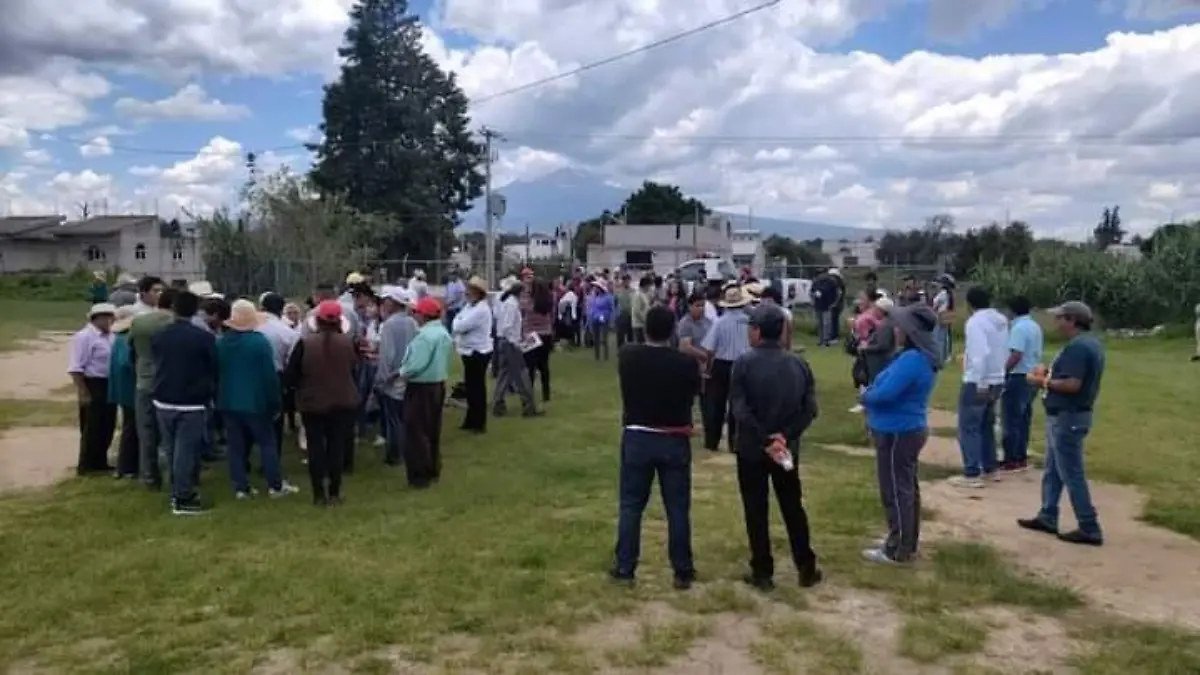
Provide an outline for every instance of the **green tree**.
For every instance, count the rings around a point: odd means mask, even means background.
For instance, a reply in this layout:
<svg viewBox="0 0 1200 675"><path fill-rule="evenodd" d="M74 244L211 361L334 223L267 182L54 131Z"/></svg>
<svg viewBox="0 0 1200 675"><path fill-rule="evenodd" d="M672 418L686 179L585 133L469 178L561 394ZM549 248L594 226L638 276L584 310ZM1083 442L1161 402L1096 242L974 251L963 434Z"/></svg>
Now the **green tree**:
<svg viewBox="0 0 1200 675"><path fill-rule="evenodd" d="M832 262L830 256L822 251L820 239L801 242L782 235L775 234L766 238L763 242L765 256L769 261L783 258L788 266L830 266Z"/></svg>
<svg viewBox="0 0 1200 675"><path fill-rule="evenodd" d="M645 181L640 188L631 194L624 202L621 210L624 215L624 222L635 225L664 225L689 224L697 222L698 216L702 218L712 213L700 200L685 196L678 186Z"/></svg>
<svg viewBox="0 0 1200 675"><path fill-rule="evenodd" d="M1101 222L1093 229L1093 239L1098 249L1104 250L1113 244L1120 244L1126 233L1121 226L1121 219L1119 213L1119 205L1111 208L1105 207L1103 211Z"/></svg>
<svg viewBox="0 0 1200 675"><path fill-rule="evenodd" d="M405 0L358 0L350 12L350 22L339 55L345 60L338 79L324 88L322 141L309 147L317 153L311 179L323 197L338 196L356 211L383 216L390 225L375 244L389 258L429 259L453 246L453 229L481 192L484 179L479 169L484 147L473 139L469 128L468 103L453 74L444 73L419 45L420 32Z"/></svg>

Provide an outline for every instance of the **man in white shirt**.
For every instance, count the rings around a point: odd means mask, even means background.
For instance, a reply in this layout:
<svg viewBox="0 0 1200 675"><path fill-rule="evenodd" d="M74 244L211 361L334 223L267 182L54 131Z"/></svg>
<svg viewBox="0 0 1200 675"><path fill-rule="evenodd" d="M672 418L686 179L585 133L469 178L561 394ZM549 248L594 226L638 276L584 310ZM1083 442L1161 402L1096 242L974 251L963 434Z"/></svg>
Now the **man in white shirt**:
<svg viewBox="0 0 1200 675"><path fill-rule="evenodd" d="M299 332L290 326L282 317L283 309L286 303L283 297L273 292L266 292L259 297L259 305L266 319L256 330L266 336L272 348L275 370L279 377L284 400L283 413L273 422L276 438L276 447L282 451L282 441L284 416L290 412L294 405L288 406L295 401L289 399L289 390L283 376L288 357L293 347L300 337Z"/></svg>
<svg viewBox="0 0 1200 675"><path fill-rule="evenodd" d="M460 311L452 323L452 333L456 349L462 360L463 364L467 411L461 428L474 433L486 432L487 412L487 401L486 384L487 370L494 346L492 337L493 319L486 282L478 277L472 277L467 283L467 303Z"/></svg>
<svg viewBox="0 0 1200 675"><path fill-rule="evenodd" d="M493 415L499 417L507 414L506 395L511 389L521 399L524 417L532 417L540 414L536 407L532 391L532 384L521 346L525 337L521 334L522 320L519 301L522 284L520 280L511 277L503 293L494 306L496 326L496 350L492 361L499 366L493 392L492 409Z"/></svg>
<svg viewBox="0 0 1200 675"><path fill-rule="evenodd" d="M998 476L995 430L995 408L1003 388L1008 357L1008 321L1004 314L990 307L991 299L987 291L980 287L976 287L967 292L967 301L971 315L966 324L963 382L958 406L958 439L963 458L964 474L950 479L954 485L970 488L979 488L985 486L984 479L994 479Z"/></svg>
<svg viewBox="0 0 1200 675"><path fill-rule="evenodd" d="M419 301L428 295L428 285L426 281L426 275L423 269L416 269L408 285L408 290L412 295L414 302Z"/></svg>

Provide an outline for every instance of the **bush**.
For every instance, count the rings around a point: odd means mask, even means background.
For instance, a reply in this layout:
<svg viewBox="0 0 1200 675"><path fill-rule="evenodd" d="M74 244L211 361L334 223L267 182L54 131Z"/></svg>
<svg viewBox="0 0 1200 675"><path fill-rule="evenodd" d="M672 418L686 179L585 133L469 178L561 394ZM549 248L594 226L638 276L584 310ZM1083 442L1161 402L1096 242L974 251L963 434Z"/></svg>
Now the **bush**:
<svg viewBox="0 0 1200 675"><path fill-rule="evenodd" d="M94 279L92 271L80 267L68 273L57 270L47 270L36 272L0 275L0 299L36 301L81 301L90 299L90 290ZM116 274L110 274L110 285Z"/></svg>
<svg viewBox="0 0 1200 675"><path fill-rule="evenodd" d="M1027 296L1036 307L1049 307L1067 300L1080 300L1089 304L1108 328L1147 328L1161 324L1191 321L1195 303L1200 301L1200 226L1192 226L1161 242L1150 254L1140 259L1131 259L1083 246L1040 246L1034 251L1026 268L1020 270L997 263L982 263L974 270L973 280L988 289L999 302L1019 294Z"/></svg>

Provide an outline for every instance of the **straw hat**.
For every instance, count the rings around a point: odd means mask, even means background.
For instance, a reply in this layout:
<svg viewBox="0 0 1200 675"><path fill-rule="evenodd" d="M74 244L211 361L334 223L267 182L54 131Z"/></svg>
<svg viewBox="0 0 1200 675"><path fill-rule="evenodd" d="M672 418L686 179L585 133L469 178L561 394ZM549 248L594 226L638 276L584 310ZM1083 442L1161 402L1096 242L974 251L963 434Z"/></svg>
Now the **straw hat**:
<svg viewBox="0 0 1200 675"><path fill-rule="evenodd" d="M753 298L759 298L762 294L765 288L761 282L756 281L747 283L742 286L743 290Z"/></svg>
<svg viewBox="0 0 1200 675"><path fill-rule="evenodd" d="M93 277L98 281L106 281L106 275L104 271L100 270L93 271Z"/></svg>
<svg viewBox="0 0 1200 675"><path fill-rule="evenodd" d="M344 282L346 286L352 286L362 284L366 282L365 276L358 272L350 272L346 277Z"/></svg>
<svg viewBox="0 0 1200 675"><path fill-rule="evenodd" d="M263 319L254 304L248 300L240 299L232 303L230 310L230 318L224 321L224 325L231 329L239 331L251 331L262 325Z"/></svg>
<svg viewBox="0 0 1200 675"><path fill-rule="evenodd" d="M127 305L117 308L115 315L115 321L110 329L115 333L120 333L124 332L130 328L133 320L136 315L134 305Z"/></svg>
<svg viewBox="0 0 1200 675"><path fill-rule="evenodd" d="M475 289L486 294L488 291L488 286L485 280L478 276L473 276L467 281L466 285L468 289Z"/></svg>
<svg viewBox="0 0 1200 675"><path fill-rule="evenodd" d="M108 303L100 303L92 305L87 315L89 320L102 315L116 315L117 309L115 305Z"/></svg>
<svg viewBox="0 0 1200 675"><path fill-rule="evenodd" d="M721 307L728 308L741 308L751 303L751 299L743 290L740 286L733 286L728 288L724 291L723 296L719 303Z"/></svg>

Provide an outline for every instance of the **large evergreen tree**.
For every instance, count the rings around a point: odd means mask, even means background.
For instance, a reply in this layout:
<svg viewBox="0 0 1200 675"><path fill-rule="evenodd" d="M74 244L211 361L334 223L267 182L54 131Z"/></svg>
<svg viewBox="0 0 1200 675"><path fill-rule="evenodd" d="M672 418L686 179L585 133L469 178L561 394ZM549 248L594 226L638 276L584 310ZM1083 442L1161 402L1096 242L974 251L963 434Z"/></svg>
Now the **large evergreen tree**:
<svg viewBox="0 0 1200 675"><path fill-rule="evenodd" d="M324 87L322 142L312 147L316 155L311 181L324 195L338 195L357 210L387 217L393 224L377 243L381 254L389 258L433 259L438 252L449 252L459 217L481 193L484 180L479 168L484 150L469 132L468 102L452 73L444 73L419 45L420 29L408 12L408 0L359 0L350 12L350 24L339 52L344 61L338 80Z"/></svg>

